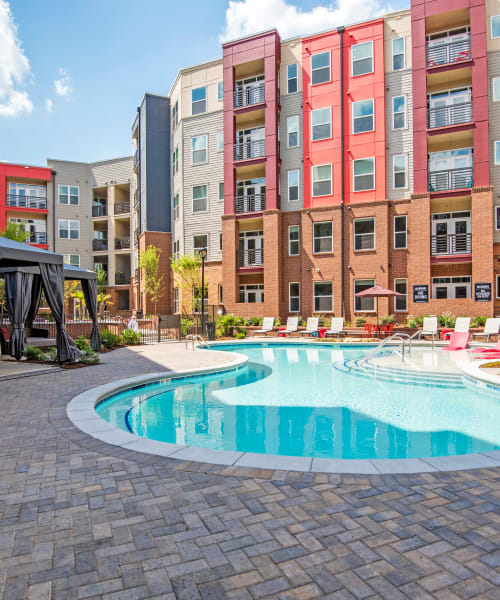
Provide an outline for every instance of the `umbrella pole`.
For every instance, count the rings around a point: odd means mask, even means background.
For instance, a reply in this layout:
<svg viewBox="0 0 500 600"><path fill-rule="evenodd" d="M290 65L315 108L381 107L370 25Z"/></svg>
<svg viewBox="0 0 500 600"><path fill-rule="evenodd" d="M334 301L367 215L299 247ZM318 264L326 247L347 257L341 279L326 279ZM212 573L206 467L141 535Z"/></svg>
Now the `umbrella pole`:
<svg viewBox="0 0 500 600"><path fill-rule="evenodd" d="M376 313L377 329L377 333L379 333L378 331L379 327L378 310L378 296L376 299Z"/></svg>

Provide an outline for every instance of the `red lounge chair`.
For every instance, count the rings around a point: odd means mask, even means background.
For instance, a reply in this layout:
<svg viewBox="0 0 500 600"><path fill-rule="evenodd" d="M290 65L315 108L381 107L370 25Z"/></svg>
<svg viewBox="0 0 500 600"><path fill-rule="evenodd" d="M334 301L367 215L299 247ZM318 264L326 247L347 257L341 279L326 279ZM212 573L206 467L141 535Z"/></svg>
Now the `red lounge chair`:
<svg viewBox="0 0 500 600"><path fill-rule="evenodd" d="M453 332L449 334L451 339L449 345L443 348L443 350L450 351L454 351L463 350L467 347L470 337L470 333L462 332Z"/></svg>
<svg viewBox="0 0 500 600"><path fill-rule="evenodd" d="M500 339L493 348L476 348L470 351L473 353L500 353Z"/></svg>

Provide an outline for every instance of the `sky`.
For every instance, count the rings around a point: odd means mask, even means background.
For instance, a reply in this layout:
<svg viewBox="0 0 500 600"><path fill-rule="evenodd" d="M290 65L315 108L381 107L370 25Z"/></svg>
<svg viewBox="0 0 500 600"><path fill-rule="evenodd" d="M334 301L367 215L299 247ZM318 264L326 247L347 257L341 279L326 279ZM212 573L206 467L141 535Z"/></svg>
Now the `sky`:
<svg viewBox="0 0 500 600"><path fill-rule="evenodd" d="M336 0L330 3L305 0L152 0L0 0L0 161L34 165L46 165L46 157L91 162L131 154L131 127L137 107L145 91L167 95L179 69L221 57L221 42L275 27L283 38L310 34L408 7L410 0Z"/></svg>

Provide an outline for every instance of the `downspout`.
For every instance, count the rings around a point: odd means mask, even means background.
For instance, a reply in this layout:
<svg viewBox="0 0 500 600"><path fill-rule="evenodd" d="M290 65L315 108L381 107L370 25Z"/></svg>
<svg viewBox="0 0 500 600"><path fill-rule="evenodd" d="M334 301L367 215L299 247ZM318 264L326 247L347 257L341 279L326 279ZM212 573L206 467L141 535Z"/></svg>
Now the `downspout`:
<svg viewBox="0 0 500 600"><path fill-rule="evenodd" d="M343 39L344 25L337 28L339 36L340 50L339 54L340 66L340 122L341 120L340 133L341 167L341 231L341 316L344 317L345 313L344 301L345 297L345 275L344 271L345 265L344 232L344 160L344 93L343 70Z"/></svg>
<svg viewBox="0 0 500 600"><path fill-rule="evenodd" d="M53 238L53 246L52 251L56 253L56 194L55 190L56 186L55 181L56 171L51 169L52 183L52 216Z"/></svg>
<svg viewBox="0 0 500 600"><path fill-rule="evenodd" d="M142 210L141 181L141 120L140 107L141 106L137 107L138 121L138 164L138 171L139 175L138 180L139 211L138 236L138 240L141 232L142 222ZM137 288L138 292L137 296L138 298L138 304L137 309L142 311L141 277L141 270L139 266L139 243L137 247L138 273L138 284Z"/></svg>

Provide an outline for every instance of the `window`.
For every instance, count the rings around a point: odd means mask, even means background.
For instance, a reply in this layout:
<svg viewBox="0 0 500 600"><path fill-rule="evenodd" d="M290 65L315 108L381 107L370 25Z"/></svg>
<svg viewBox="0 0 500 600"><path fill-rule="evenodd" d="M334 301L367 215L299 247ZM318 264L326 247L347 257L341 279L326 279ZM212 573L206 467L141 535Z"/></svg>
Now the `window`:
<svg viewBox="0 0 500 600"><path fill-rule="evenodd" d="M405 38L396 38L392 40L392 67L393 71L401 70L405 68Z"/></svg>
<svg viewBox="0 0 500 600"><path fill-rule="evenodd" d="M399 293L404 295L395 297L395 312L407 312L408 309L407 304L407 279L394 279L394 290Z"/></svg>
<svg viewBox="0 0 500 600"><path fill-rule="evenodd" d="M223 287L224 286L220 285L218 287L218 294L219 304L223 304Z"/></svg>
<svg viewBox="0 0 500 600"><path fill-rule="evenodd" d="M174 220L177 220L179 217L179 195L178 193L173 196L173 212Z"/></svg>
<svg viewBox="0 0 500 600"><path fill-rule="evenodd" d="M174 314L180 313L179 312L179 292L178 288L174 288Z"/></svg>
<svg viewBox="0 0 500 600"><path fill-rule="evenodd" d="M299 200L299 170L292 170L288 172L288 201L290 202Z"/></svg>
<svg viewBox="0 0 500 600"><path fill-rule="evenodd" d="M333 225L331 221L327 222L318 222L313 224L313 251L315 254L322 253L329 253L333 251Z"/></svg>
<svg viewBox="0 0 500 600"><path fill-rule="evenodd" d="M224 182L219 182L218 187L218 197L219 201L223 201L224 199Z"/></svg>
<svg viewBox="0 0 500 600"><path fill-rule="evenodd" d="M311 85L315 85L331 81L331 70L330 66L331 56L329 51L320 53L311 56Z"/></svg>
<svg viewBox="0 0 500 600"><path fill-rule="evenodd" d="M192 191L192 213L204 212L208 212L208 185L204 184L205 185L193 186Z"/></svg>
<svg viewBox="0 0 500 600"><path fill-rule="evenodd" d="M496 77L492 79L492 91L493 101L500 101L500 77Z"/></svg>
<svg viewBox="0 0 500 600"><path fill-rule="evenodd" d="M495 16L491 16L491 35L492 39L500 37L500 15L493 15Z"/></svg>
<svg viewBox="0 0 500 600"><path fill-rule="evenodd" d="M177 99L173 106L172 111L172 127L174 130L178 123L179 114L178 109L178 101Z"/></svg>
<svg viewBox="0 0 500 600"><path fill-rule="evenodd" d="M299 225L288 226L289 250L289 256L295 256L299 255L300 251L299 242L300 229Z"/></svg>
<svg viewBox="0 0 500 600"><path fill-rule="evenodd" d="M222 131L218 131L217 134L217 151L223 151L224 149L224 132Z"/></svg>
<svg viewBox="0 0 500 600"><path fill-rule="evenodd" d="M371 217L372 218L354 219L354 250L360 251L369 250L375 250L375 218Z"/></svg>
<svg viewBox="0 0 500 600"><path fill-rule="evenodd" d="M374 130L374 100L372 99L353 102L353 134L372 131Z"/></svg>
<svg viewBox="0 0 500 600"><path fill-rule="evenodd" d="M406 95L398 96L392 98L392 105L393 125L392 123L393 130L405 129L407 125L406 124Z"/></svg>
<svg viewBox="0 0 500 600"><path fill-rule="evenodd" d="M375 298L371 297L357 297L356 294L375 285L375 279L365 279L363 280L354 280L354 308L355 312L375 312Z"/></svg>
<svg viewBox="0 0 500 600"><path fill-rule="evenodd" d="M287 93L294 93L298 91L298 65L295 63L287 65Z"/></svg>
<svg viewBox="0 0 500 600"><path fill-rule="evenodd" d="M79 186L59 185L58 188L59 204L64 205L71 205L75 206L79 204Z"/></svg>
<svg viewBox="0 0 500 600"><path fill-rule="evenodd" d="M289 148L293 147L297 147L299 144L299 116L292 116L287 118L287 132L288 146Z"/></svg>
<svg viewBox="0 0 500 600"><path fill-rule="evenodd" d="M75 220L59 219L59 239L80 239L80 224L79 220Z"/></svg>
<svg viewBox="0 0 500 600"><path fill-rule="evenodd" d="M313 191L312 196L315 197L332 195L332 165L330 164L323 165L315 166L312 168L313 180Z"/></svg>
<svg viewBox="0 0 500 600"><path fill-rule="evenodd" d="M223 81L219 81L218 84L218 99L219 101L223 100Z"/></svg>
<svg viewBox="0 0 500 600"><path fill-rule="evenodd" d="M500 206L496 206L495 210L496 216L496 230L500 230Z"/></svg>
<svg viewBox="0 0 500 600"><path fill-rule="evenodd" d="M500 163L500 141L495 141L494 144L494 155L495 165L499 165Z"/></svg>
<svg viewBox="0 0 500 600"><path fill-rule="evenodd" d="M223 245L222 231L221 233L220 231L219 236L219 250L222 251Z"/></svg>
<svg viewBox="0 0 500 600"><path fill-rule="evenodd" d="M496 275L496 298L500 298L500 275Z"/></svg>
<svg viewBox="0 0 500 600"><path fill-rule="evenodd" d="M394 216L394 249L407 249L407 215L402 215L400 216Z"/></svg>
<svg viewBox="0 0 500 600"><path fill-rule="evenodd" d="M300 312L300 283L291 282L289 285L289 312Z"/></svg>
<svg viewBox="0 0 500 600"><path fill-rule="evenodd" d="M173 255L175 259L179 258L180 254L180 240L175 240L173 246Z"/></svg>
<svg viewBox="0 0 500 600"><path fill-rule="evenodd" d="M193 312L199 314L202 310L202 286L193 286ZM208 287L206 284L203 289L203 297L204 301L203 306L203 312L206 313L208 312Z"/></svg>
<svg viewBox="0 0 500 600"><path fill-rule="evenodd" d="M206 112L206 87L202 87L198 88L192 89L192 115L200 114Z"/></svg>
<svg viewBox="0 0 500 600"><path fill-rule="evenodd" d="M367 74L373 72L373 41L357 44L352 46L352 75L357 76Z"/></svg>
<svg viewBox="0 0 500 600"><path fill-rule="evenodd" d="M207 135L200 135L192 138L192 164L199 164L207 162Z"/></svg>
<svg viewBox="0 0 500 600"><path fill-rule="evenodd" d="M80 256L75 254L65 254L63 255L64 261L64 263L77 267L80 267Z"/></svg>
<svg viewBox="0 0 500 600"><path fill-rule="evenodd" d="M201 235L197 235L193 236L193 251L194 255L198 254L200 250L204 249L208 249L208 235L206 234L199 234Z"/></svg>
<svg viewBox="0 0 500 600"><path fill-rule="evenodd" d="M240 303L264 303L264 284L248 284L246 285L240 285Z"/></svg>
<svg viewBox="0 0 500 600"><path fill-rule="evenodd" d="M354 176L354 192L360 191L375 190L375 160L373 157L362 159L354 160L353 170Z"/></svg>
<svg viewBox="0 0 500 600"><path fill-rule="evenodd" d="M407 188L407 155L403 154L404 155L397 155L393 156L393 189L402 189Z"/></svg>
<svg viewBox="0 0 500 600"><path fill-rule="evenodd" d="M313 110L311 113L312 141L327 139L331 137L331 107L324 108Z"/></svg>
<svg viewBox="0 0 500 600"><path fill-rule="evenodd" d="M314 281L314 312L318 313L333 312L333 286L332 282L324 282Z"/></svg>
<svg viewBox="0 0 500 600"><path fill-rule="evenodd" d="M432 278L432 299L450 299L471 298L471 277L469 276L457 277L438 277Z"/></svg>
<svg viewBox="0 0 500 600"><path fill-rule="evenodd" d="M179 152L178 145L172 153L172 173L173 177L178 171L179 167Z"/></svg>

